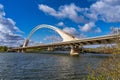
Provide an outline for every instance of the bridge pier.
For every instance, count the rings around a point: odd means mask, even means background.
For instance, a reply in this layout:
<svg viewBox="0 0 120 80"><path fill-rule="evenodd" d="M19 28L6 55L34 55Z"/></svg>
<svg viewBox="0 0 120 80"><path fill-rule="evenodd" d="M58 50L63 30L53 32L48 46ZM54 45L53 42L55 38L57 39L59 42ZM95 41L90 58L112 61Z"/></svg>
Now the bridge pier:
<svg viewBox="0 0 120 80"><path fill-rule="evenodd" d="M48 50L49 51L53 51L55 49L52 47L48 47L47 51Z"/></svg>
<svg viewBox="0 0 120 80"><path fill-rule="evenodd" d="M25 53L26 51L26 49L21 49L23 50L20 49L15 52L21 53L19 52Z"/></svg>
<svg viewBox="0 0 120 80"><path fill-rule="evenodd" d="M29 39L26 39L23 45L23 47L26 47L28 45Z"/></svg>
<svg viewBox="0 0 120 80"><path fill-rule="evenodd" d="M22 49L21 52L24 53L26 52L26 49Z"/></svg>
<svg viewBox="0 0 120 80"><path fill-rule="evenodd" d="M79 56L80 52L80 51L79 47L72 47L70 53L71 56Z"/></svg>
<svg viewBox="0 0 120 80"><path fill-rule="evenodd" d="M17 50L18 53L22 52L20 51L22 50Z"/></svg>

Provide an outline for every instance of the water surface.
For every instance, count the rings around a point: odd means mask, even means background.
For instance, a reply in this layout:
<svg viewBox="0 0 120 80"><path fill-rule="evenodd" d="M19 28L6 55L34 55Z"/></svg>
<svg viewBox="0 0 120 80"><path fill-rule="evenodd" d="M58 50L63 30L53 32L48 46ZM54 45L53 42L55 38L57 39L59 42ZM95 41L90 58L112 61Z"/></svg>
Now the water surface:
<svg viewBox="0 0 120 80"><path fill-rule="evenodd" d="M99 62L105 60L106 58L107 60L110 55L108 54L93 54L89 53L85 54L82 54L78 57L73 57L68 55L70 54L53 54L33 53L0 53L0 79L7 80L80 80L85 77L87 76L88 72L87 68L89 64L90 65L94 68L98 65Z"/></svg>

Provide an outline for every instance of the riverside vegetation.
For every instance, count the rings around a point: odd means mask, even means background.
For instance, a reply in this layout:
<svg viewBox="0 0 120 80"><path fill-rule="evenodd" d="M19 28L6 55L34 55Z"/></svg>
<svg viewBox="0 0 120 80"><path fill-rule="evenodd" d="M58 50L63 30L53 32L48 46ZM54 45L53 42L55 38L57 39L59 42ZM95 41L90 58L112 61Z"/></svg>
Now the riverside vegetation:
<svg viewBox="0 0 120 80"><path fill-rule="evenodd" d="M112 56L110 58L103 62L100 62L98 67L96 69L92 69L89 65L88 69L89 73L87 80L120 80L120 40L118 36L116 42L117 43L117 47L112 49Z"/></svg>
<svg viewBox="0 0 120 80"><path fill-rule="evenodd" d="M6 52L8 49L8 47L4 46L0 46L0 52Z"/></svg>

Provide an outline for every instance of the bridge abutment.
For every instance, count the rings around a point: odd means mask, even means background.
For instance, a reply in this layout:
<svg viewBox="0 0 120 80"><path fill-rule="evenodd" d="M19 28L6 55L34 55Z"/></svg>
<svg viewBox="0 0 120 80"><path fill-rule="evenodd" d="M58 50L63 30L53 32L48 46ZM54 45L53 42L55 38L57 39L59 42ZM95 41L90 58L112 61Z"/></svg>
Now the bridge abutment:
<svg viewBox="0 0 120 80"><path fill-rule="evenodd" d="M79 56L80 52L80 49L77 47L72 47L70 53L71 56Z"/></svg>

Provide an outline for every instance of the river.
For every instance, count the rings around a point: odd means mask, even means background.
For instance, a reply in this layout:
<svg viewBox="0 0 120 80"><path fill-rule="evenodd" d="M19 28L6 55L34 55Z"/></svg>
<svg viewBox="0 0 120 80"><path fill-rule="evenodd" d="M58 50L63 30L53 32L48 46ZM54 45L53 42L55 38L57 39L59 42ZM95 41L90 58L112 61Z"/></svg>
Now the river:
<svg viewBox="0 0 120 80"><path fill-rule="evenodd" d="M45 54L41 53L0 53L0 80L81 80L81 79L86 77L88 73L87 67L89 66L87 65L91 65L92 68L94 68L99 65L98 64L99 62L105 60L106 58L107 60L110 55L108 54L91 54L93 53L80 54L80 56L78 57L73 57L68 54L61 54L53 53L55 54L50 53Z"/></svg>

